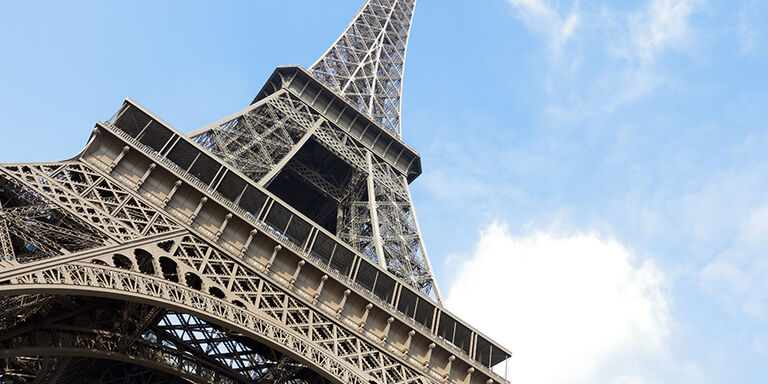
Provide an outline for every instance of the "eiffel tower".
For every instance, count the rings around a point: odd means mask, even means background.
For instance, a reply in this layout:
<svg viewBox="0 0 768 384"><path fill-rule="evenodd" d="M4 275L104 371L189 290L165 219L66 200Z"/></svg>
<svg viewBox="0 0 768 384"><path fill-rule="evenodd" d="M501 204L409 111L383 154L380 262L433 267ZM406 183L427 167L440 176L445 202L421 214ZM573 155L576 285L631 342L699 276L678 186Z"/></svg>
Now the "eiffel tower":
<svg viewBox="0 0 768 384"><path fill-rule="evenodd" d="M423 242L408 186L421 172L419 154L401 140L401 91L405 55L415 0L368 0L332 47L307 70L299 66L278 67L247 108L190 134L181 133L129 98L110 119L96 124L83 151L61 163L0 163L0 383L505 383L504 368L511 353L445 309Z"/></svg>

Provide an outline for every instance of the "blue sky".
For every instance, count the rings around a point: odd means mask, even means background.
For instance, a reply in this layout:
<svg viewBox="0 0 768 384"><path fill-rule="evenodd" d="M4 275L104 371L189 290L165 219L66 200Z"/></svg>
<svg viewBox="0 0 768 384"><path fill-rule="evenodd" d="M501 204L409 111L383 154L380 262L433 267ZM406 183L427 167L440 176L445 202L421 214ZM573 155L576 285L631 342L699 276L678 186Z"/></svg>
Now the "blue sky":
<svg viewBox="0 0 768 384"><path fill-rule="evenodd" d="M417 6L408 53L403 105L403 138L421 153L424 172L411 186L421 227L448 306L515 351L511 372L517 381L572 383L676 383L765 382L768 377L768 77L768 8L766 1L660 0L613 1L495 0L465 2L420 0ZM310 65L335 40L363 0L287 2L172 2L0 2L0 133L0 162L63 160L72 156L83 146L95 121L109 118L126 96L134 99L182 131L189 132L247 106L277 64Z"/></svg>

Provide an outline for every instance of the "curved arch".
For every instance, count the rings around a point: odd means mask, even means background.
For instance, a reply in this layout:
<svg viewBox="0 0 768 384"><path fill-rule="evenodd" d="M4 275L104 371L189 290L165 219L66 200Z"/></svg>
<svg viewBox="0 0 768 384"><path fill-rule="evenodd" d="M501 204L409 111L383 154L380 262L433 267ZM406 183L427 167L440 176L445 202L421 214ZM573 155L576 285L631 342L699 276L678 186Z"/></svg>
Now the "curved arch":
<svg viewBox="0 0 768 384"><path fill-rule="evenodd" d="M142 371L184 378L194 383L248 384L270 379L271 375L279 375L293 383L329 383L326 379L307 367L292 370L293 361L277 351L266 349L261 345L238 344L236 350L246 353L238 358L251 364L233 366L224 359L207 357L205 348L196 347L195 339L179 338L172 320L176 316L189 318L193 321L187 324L198 332L213 331L217 336L222 330L208 323L202 324L190 315L171 312L164 314L160 322L143 330L127 345L124 331L113 323L94 318L88 319L78 319L84 308L102 309L107 315L115 315L117 321L124 320L127 313L116 312L108 309L117 306L129 312L129 316L139 313L133 320L141 321L144 315L157 313L157 307L99 298L70 296L60 298L59 305L67 308L75 303L74 311L68 316L53 308L48 308L49 314L44 309L40 316L54 321L34 322L35 326L24 325L11 331L12 336L0 334L0 359L21 359L10 372L24 372L46 383L44 366L50 366L56 371L48 374L67 375L67 371L61 372L56 362L74 359L93 361L108 361L117 366L135 366ZM72 378L61 382L75 382Z"/></svg>
<svg viewBox="0 0 768 384"><path fill-rule="evenodd" d="M357 368L313 343L304 336L285 327L266 314L248 310L179 284L135 272L117 268L77 262L53 267L13 278L12 284L0 285L0 294L49 294L105 297L142 303L193 315L211 323L238 332L247 337L281 352L306 365L319 374L334 382L340 383L368 384L373 378L363 373Z"/></svg>

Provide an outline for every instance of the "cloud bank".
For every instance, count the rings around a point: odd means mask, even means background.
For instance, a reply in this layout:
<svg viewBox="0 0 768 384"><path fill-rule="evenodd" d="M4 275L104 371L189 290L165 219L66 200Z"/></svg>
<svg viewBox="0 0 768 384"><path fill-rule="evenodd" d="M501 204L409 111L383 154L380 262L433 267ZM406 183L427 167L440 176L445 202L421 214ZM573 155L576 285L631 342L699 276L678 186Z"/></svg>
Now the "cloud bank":
<svg viewBox="0 0 768 384"><path fill-rule="evenodd" d="M494 224L483 230L473 255L462 264L445 302L447 307L514 352L510 366L511 382L540 383L577 383L591 381L623 383L647 382L637 365L645 359L664 354L670 331L671 320L664 288L666 277L651 261L638 261L632 252L616 241L593 234L553 234L542 232L520 237L512 236L504 224Z"/></svg>

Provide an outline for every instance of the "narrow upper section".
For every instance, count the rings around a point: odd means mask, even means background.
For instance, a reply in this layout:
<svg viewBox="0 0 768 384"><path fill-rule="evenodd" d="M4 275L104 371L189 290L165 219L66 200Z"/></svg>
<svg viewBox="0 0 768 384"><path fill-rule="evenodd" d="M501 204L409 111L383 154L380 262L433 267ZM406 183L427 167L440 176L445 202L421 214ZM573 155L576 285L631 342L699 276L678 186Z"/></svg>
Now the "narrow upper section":
<svg viewBox="0 0 768 384"><path fill-rule="evenodd" d="M349 99L360 111L370 115L372 119L397 136L401 136L400 117L402 82L407 43L415 4L415 0L367 0L345 31L321 58L310 67L310 72L335 91Z"/></svg>

